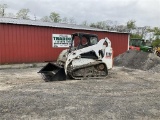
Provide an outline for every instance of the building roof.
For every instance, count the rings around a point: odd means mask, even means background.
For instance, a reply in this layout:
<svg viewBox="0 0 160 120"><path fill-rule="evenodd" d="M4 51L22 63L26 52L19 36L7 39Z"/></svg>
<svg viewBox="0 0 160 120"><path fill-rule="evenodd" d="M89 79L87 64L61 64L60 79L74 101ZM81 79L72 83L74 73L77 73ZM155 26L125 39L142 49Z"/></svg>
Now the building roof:
<svg viewBox="0 0 160 120"><path fill-rule="evenodd" d="M87 26L77 25L73 24L59 23L50 22L46 22L31 20L27 20L14 18L0 17L0 23L13 24L24 25L39 26L48 27L63 28L75 29L84 30L99 31L113 32L116 33L126 33L128 32L123 32L111 31L100 29Z"/></svg>

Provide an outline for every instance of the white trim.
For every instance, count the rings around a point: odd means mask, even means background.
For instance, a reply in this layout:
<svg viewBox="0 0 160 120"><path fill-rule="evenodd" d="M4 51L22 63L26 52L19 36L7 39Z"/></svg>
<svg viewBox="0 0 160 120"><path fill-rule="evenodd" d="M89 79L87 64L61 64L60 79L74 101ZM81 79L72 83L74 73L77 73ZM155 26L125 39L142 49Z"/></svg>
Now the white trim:
<svg viewBox="0 0 160 120"><path fill-rule="evenodd" d="M128 34L128 49L129 51L129 46L130 38L130 34Z"/></svg>

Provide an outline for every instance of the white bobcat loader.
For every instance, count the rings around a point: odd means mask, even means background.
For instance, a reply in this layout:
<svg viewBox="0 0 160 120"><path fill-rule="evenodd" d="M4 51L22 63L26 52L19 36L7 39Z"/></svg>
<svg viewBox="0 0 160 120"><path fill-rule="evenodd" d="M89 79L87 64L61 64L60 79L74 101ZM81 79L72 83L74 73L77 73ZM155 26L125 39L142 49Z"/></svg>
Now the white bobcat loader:
<svg viewBox="0 0 160 120"><path fill-rule="evenodd" d="M49 63L41 69L38 73L41 73L45 81L63 80L70 79L76 79L95 78L105 78L108 74L108 69L111 69L113 66L113 51L111 47L111 43L109 39L107 38L102 39L98 41L98 39L97 35L84 33L75 33L73 34L72 35L72 42L70 48L62 51L59 56L56 63Z"/></svg>

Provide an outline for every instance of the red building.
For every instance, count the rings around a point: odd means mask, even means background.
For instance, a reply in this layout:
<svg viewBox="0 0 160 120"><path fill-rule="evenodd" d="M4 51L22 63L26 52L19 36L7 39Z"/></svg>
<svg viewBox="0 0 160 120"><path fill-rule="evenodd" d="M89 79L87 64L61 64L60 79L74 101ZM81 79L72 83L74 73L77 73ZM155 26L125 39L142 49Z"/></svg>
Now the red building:
<svg viewBox="0 0 160 120"><path fill-rule="evenodd" d="M71 34L75 32L83 32L88 33L97 34L100 40L101 39L107 37L111 40L112 47L114 51L114 57L128 50L129 46L129 34L127 33L112 32L95 28L88 27L84 26L74 25L70 24L56 23L43 22L39 21L23 20L7 18L0 18L0 64L13 63L23 63L36 62L55 61L57 58L59 54L64 48L53 48L52 45L52 34Z"/></svg>

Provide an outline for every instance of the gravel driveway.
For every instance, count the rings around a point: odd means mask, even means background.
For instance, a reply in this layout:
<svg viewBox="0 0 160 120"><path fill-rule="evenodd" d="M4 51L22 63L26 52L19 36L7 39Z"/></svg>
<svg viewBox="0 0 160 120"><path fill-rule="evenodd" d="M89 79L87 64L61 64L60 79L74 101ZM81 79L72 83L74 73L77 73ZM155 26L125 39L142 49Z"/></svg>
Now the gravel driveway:
<svg viewBox="0 0 160 120"><path fill-rule="evenodd" d="M155 119L156 120L160 119L160 73L151 73L147 71L138 70L121 67L115 67L109 71L109 75L106 79L96 80L72 80L64 81L44 82L41 78L41 76L36 72L40 70L40 68L12 69L8 69L0 70L0 119L3 120L67 120L131 120L151 120Z"/></svg>

